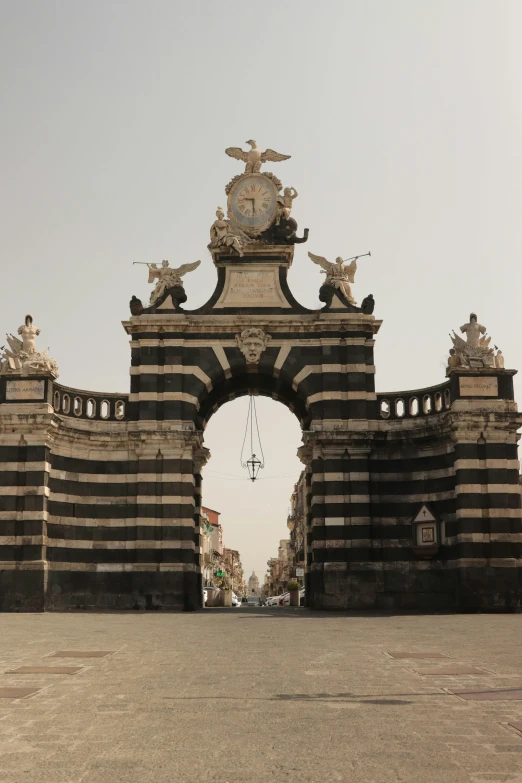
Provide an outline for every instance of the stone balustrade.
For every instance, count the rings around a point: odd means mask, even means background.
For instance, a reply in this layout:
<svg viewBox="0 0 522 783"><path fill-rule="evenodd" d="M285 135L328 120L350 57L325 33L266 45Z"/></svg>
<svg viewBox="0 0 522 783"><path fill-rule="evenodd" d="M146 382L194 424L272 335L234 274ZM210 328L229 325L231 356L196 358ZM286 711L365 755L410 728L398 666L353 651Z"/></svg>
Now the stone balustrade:
<svg viewBox="0 0 522 783"><path fill-rule="evenodd" d="M122 421L128 419L128 408L129 394L91 392L64 386L55 382L53 386L52 403L56 413L74 418L101 421Z"/></svg>
<svg viewBox="0 0 522 783"><path fill-rule="evenodd" d="M449 410L451 403L450 384L449 380L441 384L421 389L377 394L379 416L383 419L400 419L432 416Z"/></svg>

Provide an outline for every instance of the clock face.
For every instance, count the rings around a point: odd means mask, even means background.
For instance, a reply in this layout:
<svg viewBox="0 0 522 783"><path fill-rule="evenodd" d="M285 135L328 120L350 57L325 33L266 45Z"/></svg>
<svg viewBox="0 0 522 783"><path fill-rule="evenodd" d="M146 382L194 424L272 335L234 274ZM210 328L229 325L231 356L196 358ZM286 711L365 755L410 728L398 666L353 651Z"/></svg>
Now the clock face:
<svg viewBox="0 0 522 783"><path fill-rule="evenodd" d="M262 231L269 227L275 217L277 206L277 191L273 183L264 176L255 174L245 177L235 184L229 195L229 209L232 217L247 231L252 230L256 232Z"/></svg>

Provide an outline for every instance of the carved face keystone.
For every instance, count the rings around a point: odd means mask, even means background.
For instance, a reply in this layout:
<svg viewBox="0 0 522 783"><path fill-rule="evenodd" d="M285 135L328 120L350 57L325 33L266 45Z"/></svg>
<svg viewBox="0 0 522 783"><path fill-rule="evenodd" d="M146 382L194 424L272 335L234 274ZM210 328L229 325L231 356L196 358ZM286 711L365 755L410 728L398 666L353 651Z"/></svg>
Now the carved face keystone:
<svg viewBox="0 0 522 783"><path fill-rule="evenodd" d="M256 364L260 361L261 356L271 338L270 336L265 334L262 329L256 328L249 328L244 330L240 335L236 335L236 339L238 346L246 359L247 363Z"/></svg>

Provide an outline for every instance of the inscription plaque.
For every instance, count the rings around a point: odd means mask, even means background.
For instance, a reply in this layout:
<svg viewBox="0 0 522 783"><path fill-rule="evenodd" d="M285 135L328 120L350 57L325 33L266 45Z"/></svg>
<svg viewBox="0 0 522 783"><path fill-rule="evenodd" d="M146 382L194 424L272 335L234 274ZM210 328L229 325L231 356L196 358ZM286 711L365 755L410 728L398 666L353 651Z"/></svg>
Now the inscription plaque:
<svg viewBox="0 0 522 783"><path fill-rule="evenodd" d="M498 381L497 377L460 377L459 382L460 394L463 396L479 396L498 397Z"/></svg>
<svg viewBox="0 0 522 783"><path fill-rule="evenodd" d="M43 400L45 392L45 380L8 380L6 383L6 400Z"/></svg>
<svg viewBox="0 0 522 783"><path fill-rule="evenodd" d="M279 266L268 267L259 265L245 265L244 267L226 268L227 276L223 292L215 306L216 308L233 306L234 307L291 307L282 294L279 282Z"/></svg>

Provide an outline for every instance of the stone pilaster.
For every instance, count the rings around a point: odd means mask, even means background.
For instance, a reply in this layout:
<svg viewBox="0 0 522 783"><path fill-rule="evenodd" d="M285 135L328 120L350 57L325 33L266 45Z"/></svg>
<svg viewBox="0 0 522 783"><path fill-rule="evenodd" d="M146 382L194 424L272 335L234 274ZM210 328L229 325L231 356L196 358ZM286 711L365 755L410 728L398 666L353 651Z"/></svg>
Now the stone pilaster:
<svg viewBox="0 0 522 783"><path fill-rule="evenodd" d="M53 421L52 408L46 403L18 402L10 403L4 402L0 407L0 608L6 611L42 611L44 607L44 596L47 584L47 533L50 465L49 460L50 447L53 439Z"/></svg>
<svg viewBox="0 0 522 783"><path fill-rule="evenodd" d="M522 515L519 477L520 467L517 454L518 430L522 422L515 403L508 400L484 400L460 399L452 404L451 419L455 458L455 520L446 525L446 546L449 563L456 569L458 582L456 603L459 610L519 610L522 567Z"/></svg>
<svg viewBox="0 0 522 783"><path fill-rule="evenodd" d="M310 553L309 604L317 608L343 608L364 605L375 597L368 597L360 586L360 580L351 580L349 572L363 570L371 557L371 542L370 527L371 517L368 461L370 452L369 446L349 432L337 430L310 433L307 438L312 452L311 473L311 528L308 538Z"/></svg>

